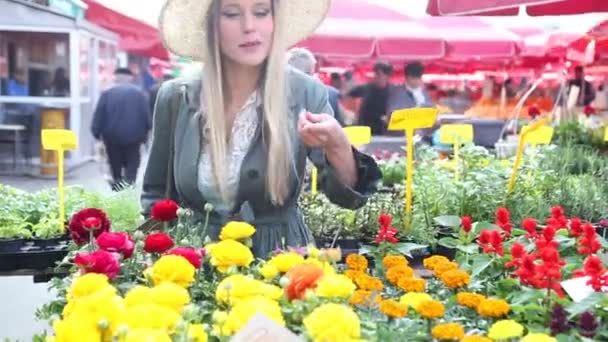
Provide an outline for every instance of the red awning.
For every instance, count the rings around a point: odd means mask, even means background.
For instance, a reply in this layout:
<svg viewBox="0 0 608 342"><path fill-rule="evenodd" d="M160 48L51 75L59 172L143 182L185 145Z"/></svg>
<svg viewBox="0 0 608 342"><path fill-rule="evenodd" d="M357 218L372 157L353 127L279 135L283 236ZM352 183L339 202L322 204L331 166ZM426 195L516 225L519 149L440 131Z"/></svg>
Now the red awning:
<svg viewBox="0 0 608 342"><path fill-rule="evenodd" d="M158 58L164 60L169 60L169 54L163 45L158 30L152 26L108 8L93 0L84 0L88 7L85 17L91 22L116 33L120 36L120 48L129 53Z"/></svg>
<svg viewBox="0 0 608 342"><path fill-rule="evenodd" d="M503 16L518 15L520 6L526 6L526 12L532 16L567 15L597 12L608 12L608 1L604 0L461 0L457 1L451 0L429 0L427 8L427 13L436 16L459 15L499 15Z"/></svg>

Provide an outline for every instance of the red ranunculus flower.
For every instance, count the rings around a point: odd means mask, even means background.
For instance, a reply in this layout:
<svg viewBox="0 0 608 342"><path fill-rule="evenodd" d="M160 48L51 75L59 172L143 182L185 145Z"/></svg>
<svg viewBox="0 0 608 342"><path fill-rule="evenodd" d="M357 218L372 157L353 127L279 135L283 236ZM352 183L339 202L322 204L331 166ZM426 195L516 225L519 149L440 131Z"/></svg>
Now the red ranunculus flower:
<svg viewBox="0 0 608 342"><path fill-rule="evenodd" d="M96 237L102 233L110 230L111 223L106 214L102 210L95 208L87 208L78 212L71 217L68 227L70 235L73 241L80 246L86 244L90 238L89 231L93 231L93 236Z"/></svg>
<svg viewBox="0 0 608 342"><path fill-rule="evenodd" d="M472 220L470 216L463 216L461 219L461 225L463 229L466 233L469 233L472 229Z"/></svg>
<svg viewBox="0 0 608 342"><path fill-rule="evenodd" d="M162 200L155 203L151 210L151 217L158 221L164 222L168 222L173 220L177 218L177 211L179 208L176 202L172 200Z"/></svg>
<svg viewBox="0 0 608 342"><path fill-rule="evenodd" d="M541 113L539 109L535 106L530 106L528 109L528 115L533 119L534 119L539 116L540 116Z"/></svg>
<svg viewBox="0 0 608 342"><path fill-rule="evenodd" d="M197 269L201 267L202 262L201 258L202 258L200 251L190 247L177 247L166 254L173 255L181 256L186 259Z"/></svg>
<svg viewBox="0 0 608 342"><path fill-rule="evenodd" d="M104 232L97 237L96 242L99 248L109 252L120 253L126 258L130 258L132 256L135 246L133 241L129 234L122 232L115 233L111 232Z"/></svg>
<svg viewBox="0 0 608 342"><path fill-rule="evenodd" d="M95 273L104 274L111 279L115 278L120 272L120 264L117 256L109 251L99 250L92 253L81 253L77 254L74 260L75 264L80 267L83 272L88 273Z"/></svg>
<svg viewBox="0 0 608 342"><path fill-rule="evenodd" d="M149 253L164 253L170 249L174 246L174 242L171 237L164 233L151 233L145 240L144 246L144 250Z"/></svg>

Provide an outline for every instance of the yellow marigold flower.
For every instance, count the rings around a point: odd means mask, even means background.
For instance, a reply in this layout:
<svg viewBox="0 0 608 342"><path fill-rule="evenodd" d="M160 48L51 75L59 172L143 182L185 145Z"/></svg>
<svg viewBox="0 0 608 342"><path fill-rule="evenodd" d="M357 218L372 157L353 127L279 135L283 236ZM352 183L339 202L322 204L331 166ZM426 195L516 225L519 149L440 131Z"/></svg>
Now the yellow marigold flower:
<svg viewBox="0 0 608 342"><path fill-rule="evenodd" d="M530 333L524 337L521 341L522 342L555 342L558 340L557 339L553 337L543 333Z"/></svg>
<svg viewBox="0 0 608 342"><path fill-rule="evenodd" d="M254 227L246 222L241 222L233 221L226 224L222 229L220 235L220 240L226 240L230 239L235 240L240 240L249 238L254 235L256 231Z"/></svg>
<svg viewBox="0 0 608 342"><path fill-rule="evenodd" d="M429 301L433 300L431 296L429 294L425 293L409 292L411 293L407 293L400 298L400 302L405 304L414 309L416 309L422 302Z"/></svg>
<svg viewBox="0 0 608 342"><path fill-rule="evenodd" d="M369 307L373 306L374 303L379 304L382 300L382 296L378 293L372 293L371 291L361 290L356 290L351 297L348 304L355 305L361 305ZM372 301L372 296L373 298L373 304Z"/></svg>
<svg viewBox="0 0 608 342"><path fill-rule="evenodd" d="M189 261L182 256L172 255L165 255L155 262L151 269L150 275L155 285L158 285L164 282L172 282L185 288L189 287L194 282L195 269Z"/></svg>
<svg viewBox="0 0 608 342"><path fill-rule="evenodd" d="M478 335L469 335L471 336L466 336L459 341L462 342L493 342L493 340L487 337L482 336Z"/></svg>
<svg viewBox="0 0 608 342"><path fill-rule="evenodd" d="M207 342L208 340L208 336L202 324L190 324L188 330L188 338L190 342Z"/></svg>
<svg viewBox="0 0 608 342"><path fill-rule="evenodd" d="M401 289L407 292L424 292L426 287L426 282L424 279L411 277L413 278L402 278L398 280L397 286Z"/></svg>
<svg viewBox="0 0 608 342"><path fill-rule="evenodd" d="M279 271L276 266L272 265L274 264L267 263L262 266L258 270L261 276L262 275L267 280L275 278L279 273Z"/></svg>
<svg viewBox="0 0 608 342"><path fill-rule="evenodd" d="M520 324L513 320L501 320L496 322L490 327L488 335L491 339L496 340L505 340L513 338L518 338L523 336L524 327Z"/></svg>
<svg viewBox="0 0 608 342"><path fill-rule="evenodd" d="M317 308L303 320L303 324L308 335L315 341L341 341L360 338L361 331L359 318L355 312L348 306L339 304L329 303L321 306Z"/></svg>
<svg viewBox="0 0 608 342"><path fill-rule="evenodd" d="M354 281L359 277L363 275L367 275L365 273L361 271L351 270L346 270L344 273L345 276Z"/></svg>
<svg viewBox="0 0 608 342"><path fill-rule="evenodd" d="M294 267L301 264L305 261L303 256L297 253L293 252L287 252L278 255L272 258L268 263L275 266L281 273L286 273Z"/></svg>
<svg viewBox="0 0 608 342"><path fill-rule="evenodd" d="M440 263L436 265L433 271L433 272L436 277L440 277L442 273L452 270L456 270L460 267L457 263L453 262L448 262L446 263Z"/></svg>
<svg viewBox="0 0 608 342"><path fill-rule="evenodd" d="M390 256L385 256L383 259L383 264L386 269L389 269L393 267L400 266L408 266L409 264L405 256L401 255L388 255Z"/></svg>
<svg viewBox="0 0 608 342"><path fill-rule="evenodd" d="M358 271L366 271L368 266L368 260L364 256L357 254L349 254L346 259L346 263L347 267L351 270Z"/></svg>
<svg viewBox="0 0 608 342"><path fill-rule="evenodd" d="M221 303L234 303L252 297L265 297L274 300L278 300L283 294L283 290L276 286L265 283L242 274L234 274L222 280L218 285L216 289L216 300Z"/></svg>
<svg viewBox="0 0 608 342"><path fill-rule="evenodd" d="M137 329L129 330L123 342L171 342L172 340L166 331L161 329L139 328Z"/></svg>
<svg viewBox="0 0 608 342"><path fill-rule="evenodd" d="M382 313L391 318L402 318L406 316L408 312L407 308L408 308L406 304L401 303L394 300L384 300L380 302L379 308Z"/></svg>
<svg viewBox="0 0 608 342"><path fill-rule="evenodd" d="M231 336L242 329L248 322L252 318L257 314L260 313L265 315L276 323L281 326L285 326L285 322L278 302L264 297L253 297L240 301L232 307L225 321L218 326L218 329L222 336Z"/></svg>
<svg viewBox="0 0 608 342"><path fill-rule="evenodd" d="M354 280L359 289L364 290L371 291L382 292L384 285L380 279L372 277L366 274L363 274Z"/></svg>
<svg viewBox="0 0 608 342"><path fill-rule="evenodd" d="M254 261L254 257L251 251L248 247L237 241L233 240L224 240L213 245L208 251L211 257L210 263L217 268L221 273L226 272L229 268L234 266L247 267Z"/></svg>
<svg viewBox="0 0 608 342"><path fill-rule="evenodd" d="M105 292L109 295L116 295L116 289L110 284L106 275L94 273L87 273L87 274L77 277L73 282L68 290L67 297L68 301L76 300L80 298L85 297L103 290Z"/></svg>
<svg viewBox="0 0 608 342"><path fill-rule="evenodd" d="M97 326L97 322L83 317L74 316L68 319L60 320L53 322L53 329L55 336L54 341L59 342L95 341L101 341L101 333Z"/></svg>
<svg viewBox="0 0 608 342"><path fill-rule="evenodd" d="M445 313L445 309L444 305L440 302L435 300L427 300L419 304L415 309L421 316L427 319L434 319L443 317Z"/></svg>
<svg viewBox="0 0 608 342"><path fill-rule="evenodd" d="M463 338L465 333L463 326L457 323L446 323L444 324L439 324L433 327L431 331L433 338L440 340L459 340Z"/></svg>
<svg viewBox="0 0 608 342"><path fill-rule="evenodd" d="M458 304L474 310L477 310L478 307L481 302L481 301L485 300L485 296L479 294L466 292L461 292L456 295Z"/></svg>
<svg viewBox="0 0 608 342"><path fill-rule="evenodd" d="M450 260L444 256L434 255L423 260L423 266L428 269L433 270L435 269L436 265L443 263L447 263L451 261Z"/></svg>
<svg viewBox="0 0 608 342"><path fill-rule="evenodd" d="M444 272L439 275L439 279L443 282L445 286L449 288L454 289L466 286L470 283L470 275L466 272L461 270L455 269L457 270L449 270Z"/></svg>
<svg viewBox="0 0 608 342"><path fill-rule="evenodd" d="M351 297L356 288L355 284L347 277L343 275L326 275L318 282L316 290L316 294L321 297L328 298L347 298Z"/></svg>
<svg viewBox="0 0 608 342"><path fill-rule="evenodd" d="M140 304L127 308L124 321L130 330L133 329L159 329L171 333L175 331L177 325L181 319L181 316L173 310L157 304Z"/></svg>
<svg viewBox="0 0 608 342"><path fill-rule="evenodd" d="M386 275L387 280L393 285L397 285L399 280L405 278L410 278L414 276L414 272L413 269L408 266L407 266L399 265L401 266L396 266L391 268L387 270Z"/></svg>
<svg viewBox="0 0 608 342"><path fill-rule="evenodd" d="M477 308L478 313L482 316L485 317L497 318L505 316L510 311L510 307L508 303L501 299L485 299L480 302Z"/></svg>

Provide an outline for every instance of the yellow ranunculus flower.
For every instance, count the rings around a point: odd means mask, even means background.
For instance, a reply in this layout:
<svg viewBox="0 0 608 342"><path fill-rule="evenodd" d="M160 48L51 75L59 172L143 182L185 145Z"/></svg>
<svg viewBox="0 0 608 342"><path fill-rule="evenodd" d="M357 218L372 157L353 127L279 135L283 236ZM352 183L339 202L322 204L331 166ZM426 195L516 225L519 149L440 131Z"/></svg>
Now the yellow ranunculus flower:
<svg viewBox="0 0 608 342"><path fill-rule="evenodd" d="M361 329L359 318L355 312L348 306L339 304L329 303L321 306L317 308L303 320L303 324L308 335L316 341L342 341L359 338Z"/></svg>
<svg viewBox="0 0 608 342"><path fill-rule="evenodd" d="M230 336L241 330L248 322L252 318L259 313L266 316L281 326L285 326L285 322L282 314L280 305L276 301L263 297L250 297L235 304L231 309L226 319L223 323L217 325L216 329L222 336Z"/></svg>
<svg viewBox="0 0 608 342"><path fill-rule="evenodd" d="M67 294L67 298L69 301L78 299L84 297L88 296L102 290L108 293L108 295L112 295L116 294L116 289L110 284L106 275L94 273L88 273L78 277L74 280L69 289Z"/></svg>
<svg viewBox="0 0 608 342"><path fill-rule="evenodd" d="M283 290L276 286L265 283L242 274L235 274L226 278L219 283L216 289L216 300L221 303L234 303L252 297L265 297L274 300L278 300L283 294Z"/></svg>
<svg viewBox="0 0 608 342"><path fill-rule="evenodd" d="M530 333L524 337L521 341L524 342L555 342L558 340L557 339L553 337L543 333Z"/></svg>
<svg viewBox="0 0 608 342"><path fill-rule="evenodd" d="M148 287L139 285L130 289L126 294L124 298L125 304L128 308L136 305L145 304L149 304L154 302L154 299L152 295L152 289Z"/></svg>
<svg viewBox="0 0 608 342"><path fill-rule="evenodd" d="M425 293L409 292L411 293L407 293L400 298L400 302L405 304L414 309L415 309L423 302L432 300L432 298L429 294Z"/></svg>
<svg viewBox="0 0 608 342"><path fill-rule="evenodd" d="M171 342L172 340L166 331L160 329L156 329L141 328L135 329L129 331L126 336L124 340L120 341L129 342Z"/></svg>
<svg viewBox="0 0 608 342"><path fill-rule="evenodd" d="M352 280L347 277L343 275L326 275L318 282L316 290L316 294L321 297L328 298L347 298L351 297L354 292L356 287Z"/></svg>
<svg viewBox="0 0 608 342"><path fill-rule="evenodd" d="M156 304L140 304L127 308L125 318L125 322L129 329L158 329L166 332L170 334L174 332L178 323L181 319L181 316L173 310L169 308Z"/></svg>
<svg viewBox="0 0 608 342"><path fill-rule="evenodd" d="M101 291L73 302L73 306L69 315L64 315L64 319L76 317L87 317L87 319L93 320L96 324L102 322L107 322L110 335L114 335L117 331L118 327L124 320L125 310L124 300L119 295L109 296Z"/></svg>
<svg viewBox="0 0 608 342"><path fill-rule="evenodd" d="M54 342L69 342L92 341L101 341L101 331L99 330L95 321L85 316L80 317L76 316L67 319L55 321L53 324L53 328L55 335Z"/></svg>
<svg viewBox="0 0 608 342"><path fill-rule="evenodd" d="M213 246L210 250L208 249L211 258L210 262L214 266L221 272L226 272L229 268L234 266L247 267L254 261L254 257L250 249L240 242L233 240L224 240L213 245Z"/></svg>
<svg viewBox="0 0 608 342"><path fill-rule="evenodd" d="M164 255L152 266L150 274L155 286L165 282L171 282L176 284L185 288L189 287L194 281L195 269L185 257L174 255Z"/></svg>
<svg viewBox="0 0 608 342"><path fill-rule="evenodd" d="M286 273L294 267L301 264L305 261L303 256L294 252L286 252L276 256L269 260L269 264L273 265L282 273Z"/></svg>
<svg viewBox="0 0 608 342"><path fill-rule="evenodd" d="M238 240L245 239L249 238L255 234L256 230L253 226L248 223L244 222L233 221L226 224L222 229L220 235L220 240L229 240L227 239Z"/></svg>
<svg viewBox="0 0 608 342"><path fill-rule="evenodd" d="M265 264L259 268L259 273L267 280L275 278L279 273L279 269L278 271L277 267L272 264L268 263Z"/></svg>
<svg viewBox="0 0 608 342"><path fill-rule="evenodd" d="M328 262L319 260L320 259L312 258L308 258L302 263L305 264L311 264L317 266L322 269L324 274L327 275L332 274L336 274L336 272L332 265Z"/></svg>
<svg viewBox="0 0 608 342"><path fill-rule="evenodd" d="M190 324L188 330L188 338L189 342L207 342L208 340L208 336L202 324Z"/></svg>
<svg viewBox="0 0 608 342"><path fill-rule="evenodd" d="M189 304L191 299L189 294L187 290L180 286L174 283L166 282L152 288L152 295L154 299L154 303L164 306L168 308L172 309L179 314L181 314L185 305Z"/></svg>
<svg viewBox="0 0 608 342"><path fill-rule="evenodd" d="M494 340L504 340L521 337L523 335L524 327L520 324L513 320L501 320L496 322L490 327L489 331L488 336Z"/></svg>

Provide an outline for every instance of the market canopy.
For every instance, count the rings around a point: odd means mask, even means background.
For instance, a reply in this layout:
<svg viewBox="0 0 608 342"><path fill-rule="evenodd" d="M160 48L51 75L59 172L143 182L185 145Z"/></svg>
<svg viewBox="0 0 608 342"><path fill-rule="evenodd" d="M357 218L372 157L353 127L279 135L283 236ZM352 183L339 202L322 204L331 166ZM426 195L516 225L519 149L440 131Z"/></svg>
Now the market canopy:
<svg viewBox="0 0 608 342"><path fill-rule="evenodd" d="M608 12L608 1L604 0L457 0L428 0L427 13L434 16L465 15L497 15L501 16L518 15L520 6L524 6L528 15L535 16L565 15L580 14L596 12Z"/></svg>
<svg viewBox="0 0 608 342"><path fill-rule="evenodd" d="M164 47L157 28L108 8L93 0L85 0L85 3L89 6L85 16L87 20L116 33L120 35L120 48L130 53L167 60L169 60L169 53Z"/></svg>

